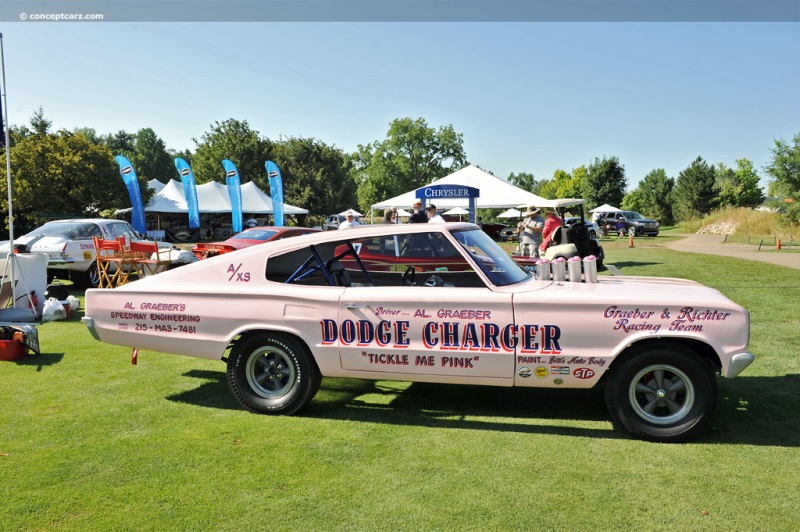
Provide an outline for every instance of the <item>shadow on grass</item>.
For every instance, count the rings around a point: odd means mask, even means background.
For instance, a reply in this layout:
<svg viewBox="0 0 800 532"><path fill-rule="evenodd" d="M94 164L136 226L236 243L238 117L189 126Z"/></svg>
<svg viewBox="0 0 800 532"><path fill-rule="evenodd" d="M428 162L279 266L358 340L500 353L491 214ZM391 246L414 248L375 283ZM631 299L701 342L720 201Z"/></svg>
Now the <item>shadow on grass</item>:
<svg viewBox="0 0 800 532"><path fill-rule="evenodd" d="M301 410L299 417L442 428L484 430L599 438L630 438L624 433L612 430L604 399L602 385L589 390L516 388L344 379L324 379L316 398ZM732 380L720 379L720 402L712 428L697 442L703 444L731 444L800 447L800 400L795 392L800 388L800 375L793 374L780 377L742 377ZM196 388L168 397L168 400L212 408L237 410L242 409L228 388L225 372L192 370L183 376L205 381ZM609 429L567 426L571 420L582 422L608 422Z"/></svg>
<svg viewBox="0 0 800 532"><path fill-rule="evenodd" d="M658 262L649 262L625 261L621 262L617 261L619 262L608 263L613 265L619 269L630 267L649 266L662 264Z"/></svg>
<svg viewBox="0 0 800 532"><path fill-rule="evenodd" d="M16 364L22 366L35 366L37 372L42 371L43 366L51 366L60 363L65 353L44 353L39 355L31 354L23 358L16 361Z"/></svg>

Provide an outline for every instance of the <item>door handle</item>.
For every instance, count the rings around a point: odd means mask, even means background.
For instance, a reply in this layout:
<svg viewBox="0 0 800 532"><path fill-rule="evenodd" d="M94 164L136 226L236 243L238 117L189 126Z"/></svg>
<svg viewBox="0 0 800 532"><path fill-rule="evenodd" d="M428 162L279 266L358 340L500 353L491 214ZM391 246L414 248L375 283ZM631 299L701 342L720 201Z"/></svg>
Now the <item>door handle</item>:
<svg viewBox="0 0 800 532"><path fill-rule="evenodd" d="M366 309L370 309L370 306L367 304L350 304L345 307L348 310Z"/></svg>

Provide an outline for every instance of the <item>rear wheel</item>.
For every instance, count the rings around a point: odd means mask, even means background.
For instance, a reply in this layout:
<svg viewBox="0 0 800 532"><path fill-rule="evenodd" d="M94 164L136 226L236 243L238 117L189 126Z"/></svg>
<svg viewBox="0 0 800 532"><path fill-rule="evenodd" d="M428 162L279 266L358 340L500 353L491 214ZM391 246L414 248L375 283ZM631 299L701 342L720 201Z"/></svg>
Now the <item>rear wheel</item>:
<svg viewBox="0 0 800 532"><path fill-rule="evenodd" d="M635 437L655 442L682 442L696 439L710 424L717 407L718 391L716 378L710 366L696 355L680 346L671 344L645 347L629 354L610 369L605 391L606 402L614 424Z"/></svg>
<svg viewBox="0 0 800 532"><path fill-rule="evenodd" d="M321 375L306 346L291 336L278 333L260 332L246 335L239 339L231 351L228 361L227 375L230 388L237 400L248 410L255 413L262 413L290 415L296 412L311 400L319 389Z"/></svg>

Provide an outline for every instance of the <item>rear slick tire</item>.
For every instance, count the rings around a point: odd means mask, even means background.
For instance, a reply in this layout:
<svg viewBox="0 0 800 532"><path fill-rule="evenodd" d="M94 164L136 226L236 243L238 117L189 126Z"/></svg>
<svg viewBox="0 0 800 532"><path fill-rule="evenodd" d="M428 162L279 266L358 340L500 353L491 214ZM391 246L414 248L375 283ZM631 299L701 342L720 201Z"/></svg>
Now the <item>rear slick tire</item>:
<svg viewBox="0 0 800 532"><path fill-rule="evenodd" d="M710 365L692 352L678 345L664 344L657 346L648 346L630 353L610 369L605 389L605 399L615 427L623 429L634 437L654 442L671 443L691 441L700 436L712 422L718 402L718 389L715 375Z"/></svg>
<svg viewBox="0 0 800 532"><path fill-rule="evenodd" d="M227 373L228 384L233 394L243 407L254 413L291 415L295 413L311 400L319 389L322 375L306 346L290 335L278 333L260 332L245 335L238 340L232 349L228 360Z"/></svg>

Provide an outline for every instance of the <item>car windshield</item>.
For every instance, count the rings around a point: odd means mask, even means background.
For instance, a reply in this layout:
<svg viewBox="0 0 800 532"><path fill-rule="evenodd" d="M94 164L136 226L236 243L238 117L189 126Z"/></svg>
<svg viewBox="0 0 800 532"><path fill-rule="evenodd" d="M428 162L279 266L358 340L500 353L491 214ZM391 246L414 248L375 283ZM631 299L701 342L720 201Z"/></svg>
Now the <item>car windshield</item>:
<svg viewBox="0 0 800 532"><path fill-rule="evenodd" d="M94 236L101 237L103 236L99 228L95 223L87 222L49 222L31 232L26 236L42 236L61 237L72 240L77 239L88 239Z"/></svg>
<svg viewBox="0 0 800 532"><path fill-rule="evenodd" d="M478 265L496 286L504 286L519 283L530 278L532 274L523 269L483 231L473 229L453 232L454 236L464 249L471 255Z"/></svg>
<svg viewBox="0 0 800 532"><path fill-rule="evenodd" d="M623 215L628 219L645 219L642 215L637 212L629 211L623 211Z"/></svg>
<svg viewBox="0 0 800 532"><path fill-rule="evenodd" d="M231 238L233 240L243 239L244 240L255 240L266 241L270 239L279 232L275 230L263 229L250 229L239 233Z"/></svg>

